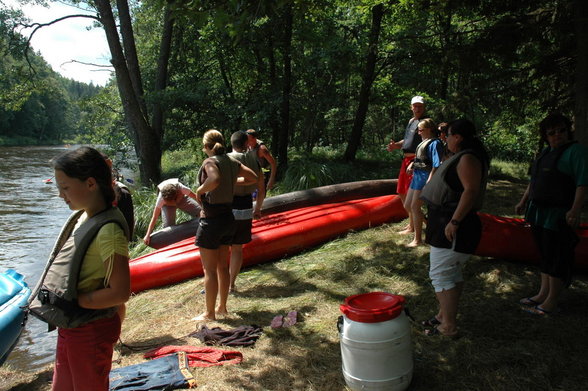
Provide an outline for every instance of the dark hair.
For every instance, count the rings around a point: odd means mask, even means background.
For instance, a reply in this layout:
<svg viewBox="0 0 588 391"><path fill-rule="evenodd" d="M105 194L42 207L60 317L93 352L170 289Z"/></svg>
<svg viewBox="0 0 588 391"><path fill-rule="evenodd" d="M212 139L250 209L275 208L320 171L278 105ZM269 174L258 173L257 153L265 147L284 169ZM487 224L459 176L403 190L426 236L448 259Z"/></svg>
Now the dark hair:
<svg viewBox="0 0 588 391"><path fill-rule="evenodd" d="M555 112L550 114L541 121L539 125L540 136L542 141L547 141L547 131L555 127L562 126L565 128L569 141L573 139L572 125L572 121L560 113Z"/></svg>
<svg viewBox="0 0 588 391"><path fill-rule="evenodd" d="M115 198L115 193L113 187L112 173L102 154L96 149L89 147L81 147L74 150L68 151L55 158L51 162L54 169L62 171L69 177L84 181L91 177L95 179L100 189L106 205L111 205Z"/></svg>
<svg viewBox="0 0 588 391"><path fill-rule="evenodd" d="M447 133L460 135L463 139L460 145L461 150L469 149L473 150L477 156L481 159L486 166L489 167L490 157L486 149L481 141L477 136L477 132L474 124L470 121L466 119L459 119L450 122L447 126Z"/></svg>
<svg viewBox="0 0 588 391"><path fill-rule="evenodd" d="M446 122L442 122L438 125L438 129L439 133L447 134L448 130L448 123Z"/></svg>
<svg viewBox="0 0 588 391"><path fill-rule="evenodd" d="M164 185L162 189L161 190L161 195L163 199L167 201L174 200L178 197L177 196L178 186L174 183L169 183L165 185Z"/></svg>
<svg viewBox="0 0 588 391"><path fill-rule="evenodd" d="M237 131L231 135L231 144L233 148L233 149L237 149L242 150L246 149L247 144L248 140L248 136L246 132L242 131Z"/></svg>

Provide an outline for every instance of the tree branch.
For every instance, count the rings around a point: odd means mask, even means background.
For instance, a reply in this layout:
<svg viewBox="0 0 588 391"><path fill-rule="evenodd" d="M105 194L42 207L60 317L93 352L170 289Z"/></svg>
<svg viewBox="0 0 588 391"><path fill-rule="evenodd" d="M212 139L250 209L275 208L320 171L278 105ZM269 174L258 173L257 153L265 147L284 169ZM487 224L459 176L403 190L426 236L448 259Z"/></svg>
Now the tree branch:
<svg viewBox="0 0 588 391"><path fill-rule="evenodd" d="M75 14L73 15L68 15L58 18L46 23L34 23L30 24L20 23L18 24L24 28L33 28L33 30L30 34L26 41L26 44L24 50L24 55L28 65L32 72L36 75L33 65L32 65L28 56L28 50L30 47L30 43L35 33L40 29L54 24L61 21L71 18L77 18L77 17L94 19L99 22L101 21L97 16L84 14Z"/></svg>

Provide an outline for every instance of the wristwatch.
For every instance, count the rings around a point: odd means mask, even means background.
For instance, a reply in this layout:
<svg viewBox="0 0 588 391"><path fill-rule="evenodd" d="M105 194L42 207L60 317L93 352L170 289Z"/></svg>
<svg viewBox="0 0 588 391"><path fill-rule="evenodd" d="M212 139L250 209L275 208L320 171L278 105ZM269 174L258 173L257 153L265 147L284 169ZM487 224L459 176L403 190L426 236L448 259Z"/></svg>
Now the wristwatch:
<svg viewBox="0 0 588 391"><path fill-rule="evenodd" d="M452 225L458 226L460 223L461 222L455 219L453 219L450 221Z"/></svg>

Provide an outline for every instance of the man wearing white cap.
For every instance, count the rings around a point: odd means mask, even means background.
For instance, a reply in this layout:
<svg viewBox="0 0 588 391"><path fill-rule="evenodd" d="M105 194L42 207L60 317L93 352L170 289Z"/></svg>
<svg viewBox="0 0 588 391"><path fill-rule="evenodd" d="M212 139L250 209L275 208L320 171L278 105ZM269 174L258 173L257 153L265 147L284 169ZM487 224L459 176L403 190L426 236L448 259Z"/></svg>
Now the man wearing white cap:
<svg viewBox="0 0 588 391"><path fill-rule="evenodd" d="M407 172L408 166L414 159L417 146L422 140L417 130L419 122L424 119L425 107L424 97L420 96L414 96L411 101L411 109L413 113L413 117L409 121L405 131L404 138L399 141L394 141L392 138L386 150L391 151L398 149L402 149L404 155L398 177L397 192L404 204L412 177L412 172ZM409 225L400 233L409 233L414 231L412 220L410 213L410 208L404 206L409 216Z"/></svg>

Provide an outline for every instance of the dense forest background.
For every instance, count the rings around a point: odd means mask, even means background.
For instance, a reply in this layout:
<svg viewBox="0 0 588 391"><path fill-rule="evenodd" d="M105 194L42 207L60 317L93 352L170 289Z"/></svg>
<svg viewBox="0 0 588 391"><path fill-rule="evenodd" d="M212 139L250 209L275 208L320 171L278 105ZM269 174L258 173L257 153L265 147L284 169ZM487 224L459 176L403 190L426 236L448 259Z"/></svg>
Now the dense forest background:
<svg viewBox="0 0 588 391"><path fill-rule="evenodd" d="M385 2L368 0L210 0L190 1L76 0L69 3L96 10L96 28L104 28L112 55L113 79L104 89L64 79L51 70L40 56L24 49L28 38L16 33L16 26L29 23L16 10L0 10L0 46L5 59L0 65L0 142L86 142L134 146L142 179L146 183L160 180L162 152L192 147L197 154L202 133L209 128L222 129L227 137L235 131L255 127L278 159L281 174L287 169L289 156L310 153L317 148L330 148L347 162L383 149L391 137L399 139L410 116L409 101L413 95L423 95L427 101L428 115L439 122L466 116L475 122L494 157L527 162L537 149L536 125L547 112L558 110L584 124L585 79L586 13L586 1L534 0L402 0ZM587 140L585 127L576 128L582 142Z"/></svg>

